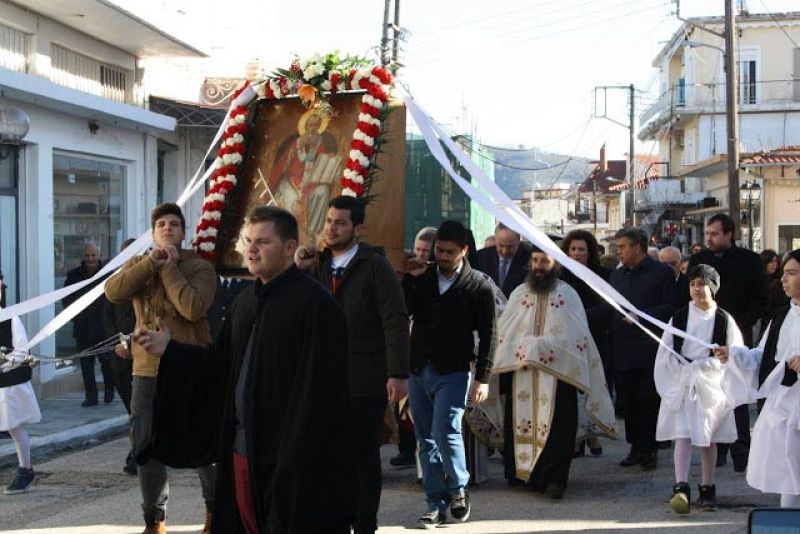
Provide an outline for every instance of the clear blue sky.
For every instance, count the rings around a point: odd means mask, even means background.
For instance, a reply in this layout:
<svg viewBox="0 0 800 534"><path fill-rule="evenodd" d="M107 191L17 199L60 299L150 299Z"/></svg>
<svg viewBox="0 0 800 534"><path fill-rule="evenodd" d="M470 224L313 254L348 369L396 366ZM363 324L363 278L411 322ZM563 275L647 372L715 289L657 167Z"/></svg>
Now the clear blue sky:
<svg viewBox="0 0 800 534"><path fill-rule="evenodd" d="M657 72L651 66L652 58L680 24L674 16L675 4L671 0L416 0L401 0L401 24L411 32L403 54L404 67L400 79L437 120L460 132L474 124L483 142L491 144L536 146L552 151L596 157L601 144L607 143L610 158L620 157L628 150L627 129L601 119L592 119L593 89L596 85L634 84L645 91L658 91ZM205 0L115 0L133 12L158 21L213 53L213 59L204 63L212 75L239 75L244 61L257 56L267 67L288 65L294 51L303 55L335 49L376 57L374 49L379 42L383 12L382 0L349 0L343 3L326 0L283 1L277 0L246 0L213 3ZM681 9L683 16L721 15L723 0L682 0ZM751 13L800 10L800 0L746 0ZM609 94L609 114L627 123L626 93ZM637 152L650 152L653 144L638 144Z"/></svg>

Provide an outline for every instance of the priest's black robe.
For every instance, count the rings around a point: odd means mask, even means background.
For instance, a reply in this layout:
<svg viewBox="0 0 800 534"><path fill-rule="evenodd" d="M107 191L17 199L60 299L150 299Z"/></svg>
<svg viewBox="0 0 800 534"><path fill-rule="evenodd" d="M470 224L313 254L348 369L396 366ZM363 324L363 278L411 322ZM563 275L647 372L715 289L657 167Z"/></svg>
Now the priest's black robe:
<svg viewBox="0 0 800 534"><path fill-rule="evenodd" d="M236 505L233 466L233 450L237 417L242 417L245 429L245 445L259 530L263 534L328 533L346 529L353 515L352 469L348 448L346 416L348 412L347 355L347 333L343 312L330 294L315 281L292 266L267 284L259 282L241 293L232 307L231 318L212 349L206 349L170 342L162 361L213 361L209 368L217 368L218 378L225 384L217 439L202 432L216 432L195 417L196 427L189 432L206 448L209 441L216 441L217 478L213 532L229 534L244 532ZM236 414L234 399L238 377L251 335L253 342L248 373L244 385L244 414ZM176 461L196 455L201 463L202 451L194 450L183 438L184 446L170 452ZM166 446L159 446L156 436L154 455L163 459ZM159 403L157 411L167 412L164 403ZM207 399L196 399L202 405L210 404ZM218 369L220 361L228 365Z"/></svg>

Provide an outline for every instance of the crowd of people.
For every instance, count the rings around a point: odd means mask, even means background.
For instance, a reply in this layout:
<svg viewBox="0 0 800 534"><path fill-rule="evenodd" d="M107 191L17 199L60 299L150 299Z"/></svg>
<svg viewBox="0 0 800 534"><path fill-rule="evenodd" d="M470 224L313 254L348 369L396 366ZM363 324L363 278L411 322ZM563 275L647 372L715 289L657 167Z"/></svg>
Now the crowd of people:
<svg viewBox="0 0 800 534"><path fill-rule="evenodd" d="M619 465L649 471L658 467L660 449L672 448L675 479L670 506L678 513L716 509L715 471L729 457L753 488L781 495L781 506L800 506L800 460L797 456L800 386L795 386L800 368L800 251L753 253L734 244L735 223L724 213L708 219L705 244L693 245L685 258L674 246L653 250L644 230L626 227L614 237L614 254L606 254L591 232L576 229L561 240L562 251L585 269L566 270L550 255L501 223L479 251L471 232L456 220L421 229L400 278L382 250L361 240L366 215L363 201L344 196L331 199L324 222L324 249L300 246L297 220L287 211L273 206L257 206L247 216L245 257L252 282L218 276L212 265L182 247L186 224L179 206L164 203L152 210L153 247L106 280L105 299L83 311L73 323L77 347L87 349L113 333L133 333L130 343L119 343L113 355L100 357L107 403L118 391L130 416L131 447L123 469L140 480L145 533L166 533L169 467L197 468L205 503L205 532L366 534L376 532L382 485L380 454L388 412L397 420L400 440L392 466L419 466L425 503L417 526L427 529L471 517L469 486L479 481L488 451L502 455L507 485L529 487L555 500L565 497L572 459L583 454L603 455L601 437L618 438L617 416L622 416L629 452ZM7 491L23 491L34 477L23 425L39 420L27 373L10 380L0 374L0 430L10 430L19 448L20 471ZM91 277L101 266L97 244L87 243L83 264L68 275L69 283ZM98 404L93 357L80 360L88 407ZM598 291L602 278L635 309L620 314ZM697 499L692 501L689 476L692 447L700 448L701 473ZM6 347L20 344L17 320L0 330ZM749 405L759 399L761 413L751 434ZM648 318L671 325L663 333Z"/></svg>

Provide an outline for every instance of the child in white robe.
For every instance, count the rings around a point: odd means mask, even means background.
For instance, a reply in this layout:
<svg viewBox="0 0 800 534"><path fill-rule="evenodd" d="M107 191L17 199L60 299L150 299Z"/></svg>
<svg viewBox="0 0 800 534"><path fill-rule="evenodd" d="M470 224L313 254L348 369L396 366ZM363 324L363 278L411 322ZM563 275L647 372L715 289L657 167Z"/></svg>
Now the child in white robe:
<svg viewBox="0 0 800 534"><path fill-rule="evenodd" d="M786 294L791 300L790 305L776 312L758 347L751 349L740 347L721 347L717 352L717 357L735 372L728 375L739 380L741 399L751 402L755 399L766 399L754 427L752 437L746 477L750 486L763 492L781 494L781 507L800 508L800 386L798 378L800 371L800 248L788 253L784 259L781 283Z"/></svg>
<svg viewBox="0 0 800 534"><path fill-rule="evenodd" d="M17 360L25 355L9 351L12 347L16 350L27 343L27 336L21 321L16 316L4 324L0 323L0 329L4 335L0 336L0 345L7 345L9 336L11 341L10 346L5 347L11 359L0 366L0 431L7 431L11 436L16 448L19 465L16 476L10 485L2 491L6 495L25 493L35 477L31 464L30 441L27 431L23 428L25 424L38 423L41 419L41 415L36 397L30 381L30 368L19 365Z"/></svg>
<svg viewBox="0 0 800 534"><path fill-rule="evenodd" d="M654 376L657 391L662 398L657 422L656 439L660 441L674 441L674 456L675 484L670 504L677 513L689 513L691 505L689 478L692 446L701 448L701 479L697 507L707 511L716 509L715 482L716 444L734 442L737 436L733 408L721 386L724 372L721 364L709 349L689 339L684 339L665 332L656 357ZM716 306L713 297L720 287L720 276L714 268L700 263L687 274L691 302L676 312L669 323L703 341L720 345L743 345L742 335L731 315Z"/></svg>

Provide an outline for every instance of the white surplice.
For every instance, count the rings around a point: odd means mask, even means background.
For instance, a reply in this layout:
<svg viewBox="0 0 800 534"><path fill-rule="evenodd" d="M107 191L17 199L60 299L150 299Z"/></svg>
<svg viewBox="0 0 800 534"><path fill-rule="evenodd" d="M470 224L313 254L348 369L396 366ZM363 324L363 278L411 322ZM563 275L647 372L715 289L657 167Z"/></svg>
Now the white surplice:
<svg viewBox="0 0 800 534"><path fill-rule="evenodd" d="M753 349L732 348L728 364L744 382L744 391L752 399L767 398L753 429L747 472L747 481L750 486L763 492L787 495L800 495L800 380L789 388L781 384L785 374L795 372L785 368L785 361L800 354L800 307L792 301L790 310L781 326L775 356L777 364L771 373L757 391L759 369L771 324L758 347Z"/></svg>
<svg viewBox="0 0 800 534"><path fill-rule="evenodd" d="M655 387L662 398L657 422L656 439L664 442L688 437L694 446L706 447L714 443L730 443L735 441L737 436L733 412L734 406L722 386L726 371L716 358L711 357L708 349L689 339L684 340L680 354L691 362L680 359L666 348L673 348L673 335L665 331L657 353L654 370ZM689 306L686 332L704 341L712 342L717 307L714 302L709 309L704 311L691 302ZM726 335L726 346L743 345L742 336L733 318L729 316Z"/></svg>
<svg viewBox="0 0 800 534"><path fill-rule="evenodd" d="M0 431L5 431L16 428L24 424L38 423L41 419L41 414L35 394L30 381L20 384L0 388ZM11 321L12 333L12 343L15 350L27 344L28 340L23 324L18 317L12 317ZM13 363L4 364L10 369Z"/></svg>

